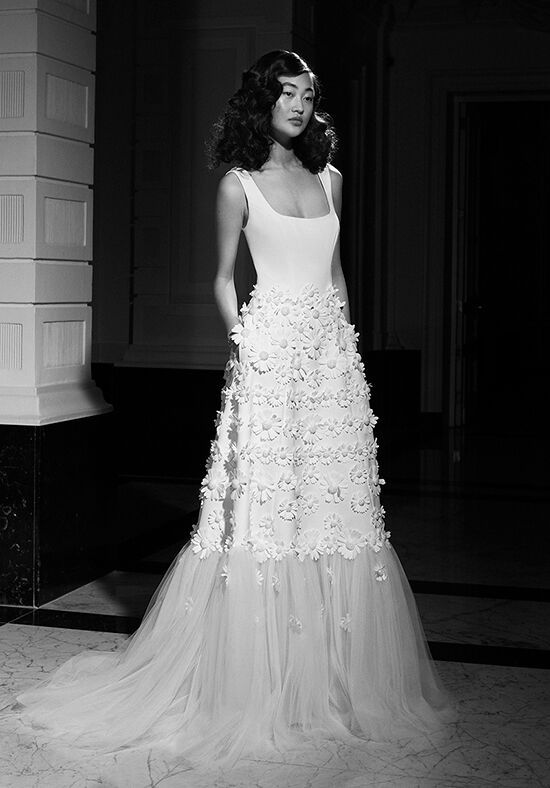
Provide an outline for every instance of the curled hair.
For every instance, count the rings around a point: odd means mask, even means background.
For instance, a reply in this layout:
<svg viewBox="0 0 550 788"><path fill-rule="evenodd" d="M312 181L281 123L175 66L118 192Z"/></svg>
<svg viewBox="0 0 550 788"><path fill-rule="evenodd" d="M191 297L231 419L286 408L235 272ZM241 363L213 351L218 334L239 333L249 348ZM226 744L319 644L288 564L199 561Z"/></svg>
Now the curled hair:
<svg viewBox="0 0 550 788"><path fill-rule="evenodd" d="M259 170L269 157L273 140L271 136L272 110L282 92L282 86L277 77L284 76L297 76L305 72L311 73L314 90L313 112L305 129L293 142L293 150L304 166L313 173L321 172L331 159L336 146L337 140L330 115L316 111L321 97L319 81L305 62L297 54L284 50L275 50L264 55L248 70L243 73L241 88L230 99L225 111L214 125L207 146L207 153L210 169L216 168L221 162L230 163L248 170Z"/></svg>

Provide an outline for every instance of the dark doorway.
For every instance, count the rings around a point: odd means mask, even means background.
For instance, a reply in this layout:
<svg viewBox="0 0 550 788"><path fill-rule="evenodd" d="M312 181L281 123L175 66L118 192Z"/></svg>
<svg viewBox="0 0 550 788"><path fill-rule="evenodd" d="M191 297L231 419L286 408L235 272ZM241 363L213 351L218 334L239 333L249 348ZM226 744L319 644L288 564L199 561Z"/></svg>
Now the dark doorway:
<svg viewBox="0 0 550 788"><path fill-rule="evenodd" d="M452 319L449 341L451 369L449 392L450 421L456 425L492 433L538 433L545 425L550 392L549 316L550 218L550 103L548 99L483 101L458 97L454 103L453 156L451 270L449 289Z"/></svg>

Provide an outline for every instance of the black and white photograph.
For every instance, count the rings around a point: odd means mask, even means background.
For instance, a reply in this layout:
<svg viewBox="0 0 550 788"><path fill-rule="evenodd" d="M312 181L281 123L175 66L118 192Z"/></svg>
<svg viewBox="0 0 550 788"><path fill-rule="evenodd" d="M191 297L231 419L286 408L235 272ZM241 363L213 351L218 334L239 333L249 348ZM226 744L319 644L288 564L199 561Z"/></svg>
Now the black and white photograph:
<svg viewBox="0 0 550 788"><path fill-rule="evenodd" d="M550 1L541 0L0 0L0 788L544 788L550 785L550 465L548 461L550 379Z"/></svg>

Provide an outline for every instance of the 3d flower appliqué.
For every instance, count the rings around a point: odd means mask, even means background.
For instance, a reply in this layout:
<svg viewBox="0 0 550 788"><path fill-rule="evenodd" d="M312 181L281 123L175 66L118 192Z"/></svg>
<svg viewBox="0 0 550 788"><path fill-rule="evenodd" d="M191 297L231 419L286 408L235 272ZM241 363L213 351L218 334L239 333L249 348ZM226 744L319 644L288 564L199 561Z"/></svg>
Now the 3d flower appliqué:
<svg viewBox="0 0 550 788"><path fill-rule="evenodd" d="M344 558L351 559L355 558L359 553L366 540L364 535L359 531L355 529L344 529L338 536L338 551Z"/></svg>
<svg viewBox="0 0 550 788"><path fill-rule="evenodd" d="M253 452L254 457L262 464L271 464L273 451L270 445L261 444L254 447Z"/></svg>
<svg viewBox="0 0 550 788"><path fill-rule="evenodd" d="M345 490L347 489L348 485L344 482L343 478L337 479L330 475L326 475L321 478L320 485L322 490L323 490L325 502L338 503L342 502L344 499Z"/></svg>
<svg viewBox="0 0 550 788"><path fill-rule="evenodd" d="M282 490L287 491L291 491L295 489L297 485L297 477L295 473L290 469L285 469L281 475L279 479L278 487Z"/></svg>
<svg viewBox="0 0 550 788"><path fill-rule="evenodd" d="M350 478L353 483L361 485L366 484L369 477L369 470L367 466L361 464L357 464L352 467L349 473Z"/></svg>
<svg viewBox="0 0 550 788"><path fill-rule="evenodd" d="M253 430L255 434L259 436L261 440L272 440L280 434L282 429L282 420L277 414L264 408L253 421Z"/></svg>
<svg viewBox="0 0 550 788"><path fill-rule="evenodd" d="M356 455L355 449L353 445L348 443L340 443L337 448L338 454L341 460L354 459Z"/></svg>
<svg viewBox="0 0 550 788"><path fill-rule="evenodd" d="M196 532L192 537L190 541L192 551L202 560L206 559L213 551L221 551L222 549L221 541L209 539L206 535L199 532Z"/></svg>
<svg viewBox="0 0 550 788"><path fill-rule="evenodd" d="M271 551L272 541L267 534L255 534L249 541L249 547L258 563L263 563L271 557L272 549Z"/></svg>
<svg viewBox="0 0 550 788"><path fill-rule="evenodd" d="M326 378L332 379L342 376L346 369L346 362L342 355L334 353L321 359L320 362L320 369Z"/></svg>
<svg viewBox="0 0 550 788"><path fill-rule="evenodd" d="M278 348L280 355L291 354L293 351L296 344L293 338L288 331L281 327L272 327L270 334L273 344Z"/></svg>
<svg viewBox="0 0 550 788"><path fill-rule="evenodd" d="M252 498L261 504L264 504L272 499L274 493L276 488L275 484L266 479L258 478L253 478L250 482Z"/></svg>
<svg viewBox="0 0 550 788"><path fill-rule="evenodd" d="M311 359L318 359L321 355L323 344L323 338L321 332L311 328L305 332L302 338L302 348L304 353Z"/></svg>
<svg viewBox="0 0 550 788"><path fill-rule="evenodd" d="M372 514L373 523L380 527L384 527L385 516L386 512L384 507L380 504Z"/></svg>
<svg viewBox="0 0 550 788"><path fill-rule="evenodd" d="M237 477L232 479L229 486L230 490L230 496L232 500L236 500L242 496L245 490L247 483L246 478L241 474Z"/></svg>
<svg viewBox="0 0 550 788"><path fill-rule="evenodd" d="M315 465L316 464L327 466L331 464L332 454L330 448L321 446L317 447L313 445L308 455L309 461Z"/></svg>
<svg viewBox="0 0 550 788"><path fill-rule="evenodd" d="M274 520L273 515L267 514L261 517L258 522L258 527L263 534L273 534Z"/></svg>
<svg viewBox="0 0 550 788"><path fill-rule="evenodd" d="M377 465L373 463L370 468L367 481L370 489L372 493L376 495L380 495L381 489L381 485L385 485L385 480L378 476L378 470Z"/></svg>
<svg viewBox="0 0 550 788"><path fill-rule="evenodd" d="M296 518L298 506L296 500L287 499L280 502L277 510L280 517L284 520L293 520Z"/></svg>
<svg viewBox="0 0 550 788"><path fill-rule="evenodd" d="M327 435L334 437L338 436L342 431L342 420L332 417L326 419L325 424L325 428Z"/></svg>
<svg viewBox="0 0 550 788"><path fill-rule="evenodd" d="M207 518L208 525L213 528L219 528L223 526L224 522L224 518L223 509L217 508L209 512Z"/></svg>
<svg viewBox="0 0 550 788"><path fill-rule="evenodd" d="M303 627L302 621L293 615L289 615L289 625L292 631L298 634L302 633Z"/></svg>
<svg viewBox="0 0 550 788"><path fill-rule="evenodd" d="M367 495L361 494L352 495L350 504L353 511L358 514L363 514L369 509L370 505L370 501Z"/></svg>
<svg viewBox="0 0 550 788"><path fill-rule="evenodd" d="M305 380L307 372L307 356L299 350L292 355L290 360L289 371L291 378L295 381Z"/></svg>
<svg viewBox="0 0 550 788"><path fill-rule="evenodd" d="M300 504L302 511L304 515L311 515L318 511L320 504L320 502L318 498L312 494L307 494L302 496L300 500Z"/></svg>
<svg viewBox="0 0 550 788"><path fill-rule="evenodd" d="M318 529L306 529L301 532L296 544L296 553L300 561L302 561L307 557L317 560L323 552L323 548L321 535Z"/></svg>
<svg viewBox="0 0 550 788"><path fill-rule="evenodd" d="M272 449L272 454L273 460L277 465L282 466L287 466L291 464L293 459L292 453L284 446L277 446Z"/></svg>
<svg viewBox="0 0 550 788"><path fill-rule="evenodd" d="M323 522L325 530L330 531L336 529L341 529L343 526L343 519L341 515L335 512L331 512L325 516Z"/></svg>
<svg viewBox="0 0 550 788"><path fill-rule="evenodd" d="M276 362L275 356L265 347L259 347L251 346L248 351L248 359L250 364L254 370L262 374L266 373L274 369Z"/></svg>
<svg viewBox="0 0 550 788"><path fill-rule="evenodd" d="M217 469L214 465L208 472L202 481L201 485L200 494L201 499L214 501L222 499L224 495L227 481L226 476L221 469Z"/></svg>
<svg viewBox="0 0 550 788"><path fill-rule="evenodd" d="M302 405L305 410L316 411L319 406L318 400L314 395L309 395L304 397L302 401Z"/></svg>
<svg viewBox="0 0 550 788"><path fill-rule="evenodd" d="M364 417L365 424L370 428L374 428L378 421L378 418L370 408L369 408L366 413Z"/></svg>
<svg viewBox="0 0 550 788"><path fill-rule="evenodd" d="M319 480L319 473L315 467L310 466L310 467L305 469L302 474L302 480L304 484L311 485L316 484Z"/></svg>
<svg viewBox="0 0 550 788"><path fill-rule="evenodd" d="M304 422L302 437L304 441L312 443L319 439L322 435L323 427L322 422L318 416L311 416Z"/></svg>
<svg viewBox="0 0 550 788"><path fill-rule="evenodd" d="M284 558L291 554L293 551L292 547L285 545L282 540L277 540L272 543L271 548L271 557L276 561L280 561Z"/></svg>
<svg viewBox="0 0 550 788"><path fill-rule="evenodd" d="M351 630L351 614L348 612L340 619L339 624L342 629L346 632L350 632Z"/></svg>
<svg viewBox="0 0 550 788"><path fill-rule="evenodd" d="M236 345L240 345L242 341L243 337L244 326L242 322L238 322L229 332L229 337Z"/></svg>

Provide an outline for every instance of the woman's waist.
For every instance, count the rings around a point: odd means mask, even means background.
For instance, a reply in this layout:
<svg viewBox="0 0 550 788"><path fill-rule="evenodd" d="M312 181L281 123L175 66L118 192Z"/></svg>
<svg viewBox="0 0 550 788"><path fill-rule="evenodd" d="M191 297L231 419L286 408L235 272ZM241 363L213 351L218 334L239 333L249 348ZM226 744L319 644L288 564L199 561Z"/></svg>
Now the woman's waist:
<svg viewBox="0 0 550 788"><path fill-rule="evenodd" d="M275 301L284 301L288 300L294 303L302 303L306 301L324 300L332 289L332 282L331 278L323 281L311 280L303 282L296 282L289 284L286 282L278 282L258 278L258 280L250 293L251 298L257 299L264 299L269 298Z"/></svg>
<svg viewBox="0 0 550 788"><path fill-rule="evenodd" d="M296 296L300 296L304 291L315 290L324 291L332 285L331 265L316 265L310 266L301 264L297 260L294 265L280 266L275 272L266 266L256 265L257 281L255 286L256 290L264 292L272 289Z"/></svg>

